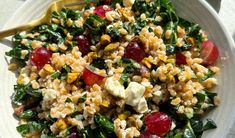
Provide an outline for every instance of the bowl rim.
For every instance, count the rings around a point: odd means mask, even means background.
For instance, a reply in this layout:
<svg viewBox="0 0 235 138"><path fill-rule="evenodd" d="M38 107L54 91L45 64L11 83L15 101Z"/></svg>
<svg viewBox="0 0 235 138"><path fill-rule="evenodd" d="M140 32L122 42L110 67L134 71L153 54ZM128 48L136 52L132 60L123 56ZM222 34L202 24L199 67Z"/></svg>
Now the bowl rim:
<svg viewBox="0 0 235 138"><path fill-rule="evenodd" d="M208 9L208 10L216 20L217 21L224 32L228 42L229 42L229 45L231 46L231 50L232 49L234 54L233 55L235 54L235 42L232 36L227 29L219 16L215 9L205 0L199 0L199 1L202 5Z"/></svg>

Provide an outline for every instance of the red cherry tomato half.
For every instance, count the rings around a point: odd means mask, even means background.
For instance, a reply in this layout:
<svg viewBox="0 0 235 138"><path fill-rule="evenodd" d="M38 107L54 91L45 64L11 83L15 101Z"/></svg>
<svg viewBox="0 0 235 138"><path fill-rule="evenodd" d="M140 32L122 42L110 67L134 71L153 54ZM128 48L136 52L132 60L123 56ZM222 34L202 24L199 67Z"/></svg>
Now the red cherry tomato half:
<svg viewBox="0 0 235 138"><path fill-rule="evenodd" d="M90 44L87 37L83 35L80 35L75 38L77 42L77 44L79 48L79 49L82 53L83 56L87 54L88 52L89 54L90 48Z"/></svg>
<svg viewBox="0 0 235 138"><path fill-rule="evenodd" d="M154 112L145 116L146 131L151 134L159 136L163 136L167 134L168 133L170 129L172 124L172 120L171 119L166 113L162 112Z"/></svg>
<svg viewBox="0 0 235 138"><path fill-rule="evenodd" d="M216 62L217 58L218 60L219 52L218 47L210 40L206 40L208 41L204 41L202 44L201 51L201 57L203 60L202 64L205 65L211 65Z"/></svg>
<svg viewBox="0 0 235 138"><path fill-rule="evenodd" d="M95 84L96 84L100 85L104 79L106 77L98 74L97 74L89 69L87 66L84 70L83 75L84 76L82 76L84 81L86 85L91 86Z"/></svg>
<svg viewBox="0 0 235 138"><path fill-rule="evenodd" d="M186 58L182 53L178 52L177 54L176 52L176 64L179 65L183 64L183 65L187 64L186 59Z"/></svg>
<svg viewBox="0 0 235 138"><path fill-rule="evenodd" d="M30 57L30 63L34 66L35 66L39 69L44 68L42 67L46 64L50 64L50 59L52 55L52 53L44 47L40 47L35 49L30 53L29 59Z"/></svg>
<svg viewBox="0 0 235 138"><path fill-rule="evenodd" d="M125 50L124 58L125 56L125 58L129 58L135 60L137 62L141 62L141 60L145 57L145 53L143 48L141 46L137 41L133 41L129 43Z"/></svg>
<svg viewBox="0 0 235 138"><path fill-rule="evenodd" d="M94 13L103 18L105 17L106 12L112 11L113 9L107 5L100 5L102 6L98 6L94 9Z"/></svg>

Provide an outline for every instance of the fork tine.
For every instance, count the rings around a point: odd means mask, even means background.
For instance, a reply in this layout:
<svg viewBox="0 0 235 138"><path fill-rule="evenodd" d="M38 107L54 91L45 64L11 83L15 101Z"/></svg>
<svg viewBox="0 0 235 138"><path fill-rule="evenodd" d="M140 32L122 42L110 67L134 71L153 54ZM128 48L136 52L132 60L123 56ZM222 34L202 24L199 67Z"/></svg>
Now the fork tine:
<svg viewBox="0 0 235 138"><path fill-rule="evenodd" d="M64 6L68 7L72 7L73 6L86 4L86 2L82 1L80 2L76 2L65 4Z"/></svg>
<svg viewBox="0 0 235 138"><path fill-rule="evenodd" d="M83 1L79 1L81 2L77 2L66 4L64 6L71 9L78 10L82 10L87 3Z"/></svg>
<svg viewBox="0 0 235 138"><path fill-rule="evenodd" d="M81 5L79 5L67 6L64 7L74 10L82 10L84 8L85 4Z"/></svg>
<svg viewBox="0 0 235 138"><path fill-rule="evenodd" d="M61 0L63 1L63 5L66 7L72 7L77 5L81 5L85 6L88 2L89 1L81 0ZM89 3L91 3L91 4L96 2L98 0L90 0Z"/></svg>

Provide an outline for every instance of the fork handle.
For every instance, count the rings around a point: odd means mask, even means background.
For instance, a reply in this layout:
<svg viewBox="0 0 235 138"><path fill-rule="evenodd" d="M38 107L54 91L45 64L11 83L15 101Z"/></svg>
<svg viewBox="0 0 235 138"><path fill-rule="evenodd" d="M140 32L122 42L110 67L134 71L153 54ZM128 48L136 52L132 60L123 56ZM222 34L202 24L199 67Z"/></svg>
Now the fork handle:
<svg viewBox="0 0 235 138"><path fill-rule="evenodd" d="M13 35L18 32L32 30L30 29L34 28L34 25L28 24L24 24L26 25L23 25L12 28L0 31L0 39L4 38L5 37Z"/></svg>

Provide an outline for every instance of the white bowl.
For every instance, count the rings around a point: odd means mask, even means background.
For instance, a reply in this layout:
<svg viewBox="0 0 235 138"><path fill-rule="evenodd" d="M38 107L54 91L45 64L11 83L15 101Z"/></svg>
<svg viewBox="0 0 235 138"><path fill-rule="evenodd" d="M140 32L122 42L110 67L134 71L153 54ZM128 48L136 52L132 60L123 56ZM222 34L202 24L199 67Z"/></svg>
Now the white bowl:
<svg viewBox="0 0 235 138"><path fill-rule="evenodd" d="M234 50L235 46L231 37L225 29L217 15L213 9L203 0L173 0L178 14L182 17L198 23L208 34L210 39L214 40L215 43L219 46L220 54L221 59L217 62L221 69L220 75L218 76L219 84L213 91L218 92L221 99L221 105L208 114L205 118L212 118L217 124L218 128L213 130L208 131L202 136L208 138L222 138L227 137L234 122L235 118L235 91L234 93L235 85L235 77L232 76L235 74L235 63ZM0 93L0 137L7 138L16 138L20 136L16 130L16 127L18 122L13 116L13 111L10 98L13 92L13 86L15 83L16 79L15 75L11 72L7 70L7 61L4 55L5 51L11 50L9 41L3 40L6 45L0 44L0 65L2 66L0 69L0 83L2 91ZM50 0L28 0L22 7L17 10L15 14L11 17L4 27L7 28L19 25L27 22L31 20L40 16L46 8Z"/></svg>

